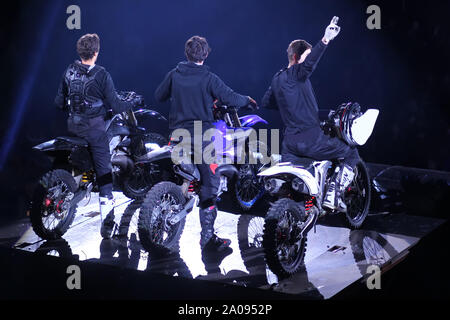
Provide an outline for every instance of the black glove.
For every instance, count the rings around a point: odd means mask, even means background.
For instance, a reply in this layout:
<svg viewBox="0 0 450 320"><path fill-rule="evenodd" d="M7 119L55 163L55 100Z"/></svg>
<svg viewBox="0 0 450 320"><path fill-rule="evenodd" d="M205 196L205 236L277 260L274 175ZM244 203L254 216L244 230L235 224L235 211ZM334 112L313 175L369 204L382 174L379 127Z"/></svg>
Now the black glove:
<svg viewBox="0 0 450 320"><path fill-rule="evenodd" d="M132 105L135 107L140 107L145 105L143 96L139 95L137 95L133 98L132 103Z"/></svg>
<svg viewBox="0 0 450 320"><path fill-rule="evenodd" d="M252 110L258 110L259 108L259 106L258 106L256 101L253 98L249 97L248 96L249 100L249 104L246 106Z"/></svg>

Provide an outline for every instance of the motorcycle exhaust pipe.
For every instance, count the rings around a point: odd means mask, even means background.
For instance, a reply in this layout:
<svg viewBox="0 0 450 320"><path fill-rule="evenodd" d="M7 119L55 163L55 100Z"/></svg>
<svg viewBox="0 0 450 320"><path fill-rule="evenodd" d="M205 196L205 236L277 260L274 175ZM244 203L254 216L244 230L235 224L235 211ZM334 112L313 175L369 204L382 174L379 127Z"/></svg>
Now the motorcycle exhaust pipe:
<svg viewBox="0 0 450 320"><path fill-rule="evenodd" d="M111 161L112 165L118 166L123 170L128 172L132 170L134 168L134 164L132 160L128 157L124 155L115 155L112 159Z"/></svg>

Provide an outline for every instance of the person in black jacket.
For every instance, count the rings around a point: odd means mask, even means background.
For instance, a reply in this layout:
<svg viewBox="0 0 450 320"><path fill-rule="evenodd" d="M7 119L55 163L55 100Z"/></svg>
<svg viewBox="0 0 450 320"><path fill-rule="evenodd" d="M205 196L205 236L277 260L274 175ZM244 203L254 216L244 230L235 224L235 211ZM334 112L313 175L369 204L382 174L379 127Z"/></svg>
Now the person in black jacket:
<svg viewBox="0 0 450 320"><path fill-rule="evenodd" d="M214 120L212 110L214 102L217 98L223 103L237 108L249 105L256 107L256 102L252 98L238 94L228 87L218 76L211 72L207 66L203 64L211 50L206 39L199 36L192 36L185 44L185 54L188 60L178 63L177 67L170 71L156 90L155 97L160 102L170 99L171 105L169 119L169 127L171 131L181 128L186 129L194 136L194 121L202 121L202 128L203 132L213 127ZM231 240L218 238L214 233L214 222L217 216L216 197L219 179L213 174L213 169L202 161L202 164L197 164L201 176L200 205L200 220L202 229L200 243L202 250L222 250L230 245ZM192 147L196 153L196 148Z"/></svg>
<svg viewBox="0 0 450 320"><path fill-rule="evenodd" d="M100 40L97 34L84 34L77 42L77 51L81 59L69 65L63 75L55 101L57 107L69 112L68 122L68 131L87 140L92 157L99 189L100 212L103 216L113 211L114 203L112 191L111 157L109 147L109 142L106 134L105 117L107 110L107 106L112 108L113 112L117 113L131 109L134 105L143 103L140 101L133 101L129 102L121 101L118 97L110 74L102 67L95 64L99 53L100 45Z"/></svg>
<svg viewBox="0 0 450 320"><path fill-rule="evenodd" d="M309 78L315 69L329 42L335 38L341 29L337 24L337 17L334 17L326 29L324 37L313 47L304 40L295 40L291 42L287 50L289 63L288 67L276 73L272 80L271 85L262 99L262 106L268 108L279 109L281 117L285 126L282 148L282 160L294 162L297 156L309 157L318 160L328 160L342 158L344 165L339 168L339 172L327 190L323 205L335 210L346 211L346 205L339 196L353 179L353 169L359 160L358 151L338 139L325 135L320 126L317 101Z"/></svg>

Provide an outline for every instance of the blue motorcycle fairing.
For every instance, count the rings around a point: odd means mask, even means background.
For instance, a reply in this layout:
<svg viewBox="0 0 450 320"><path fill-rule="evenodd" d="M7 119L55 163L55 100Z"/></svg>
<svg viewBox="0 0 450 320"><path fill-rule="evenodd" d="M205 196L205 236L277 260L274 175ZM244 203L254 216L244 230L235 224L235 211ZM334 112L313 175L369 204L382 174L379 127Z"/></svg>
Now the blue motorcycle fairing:
<svg viewBox="0 0 450 320"><path fill-rule="evenodd" d="M268 124L268 122L262 118L257 115L253 115L247 115L240 117L239 118L242 126L245 127L250 127L260 122L267 124Z"/></svg>

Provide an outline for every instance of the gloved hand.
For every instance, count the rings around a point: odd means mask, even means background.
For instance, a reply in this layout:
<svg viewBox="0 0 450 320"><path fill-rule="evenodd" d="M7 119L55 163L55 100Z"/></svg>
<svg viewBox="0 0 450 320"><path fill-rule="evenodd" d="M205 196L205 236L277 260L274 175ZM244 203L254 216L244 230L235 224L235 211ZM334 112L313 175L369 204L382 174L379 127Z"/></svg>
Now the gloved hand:
<svg viewBox="0 0 450 320"><path fill-rule="evenodd" d="M252 98L249 96L248 96L250 103L249 101L248 107L253 110L258 110L259 108L259 106L258 106L256 101Z"/></svg>
<svg viewBox="0 0 450 320"><path fill-rule="evenodd" d="M328 25L325 31L324 38L326 41L327 42L331 41L332 40L338 35L340 31L340 27L338 26L337 25L339 17L335 16L331 19L330 25Z"/></svg>
<svg viewBox="0 0 450 320"><path fill-rule="evenodd" d="M144 106L144 100L143 96L139 95L137 95L133 98L132 103L134 107L137 107Z"/></svg>

